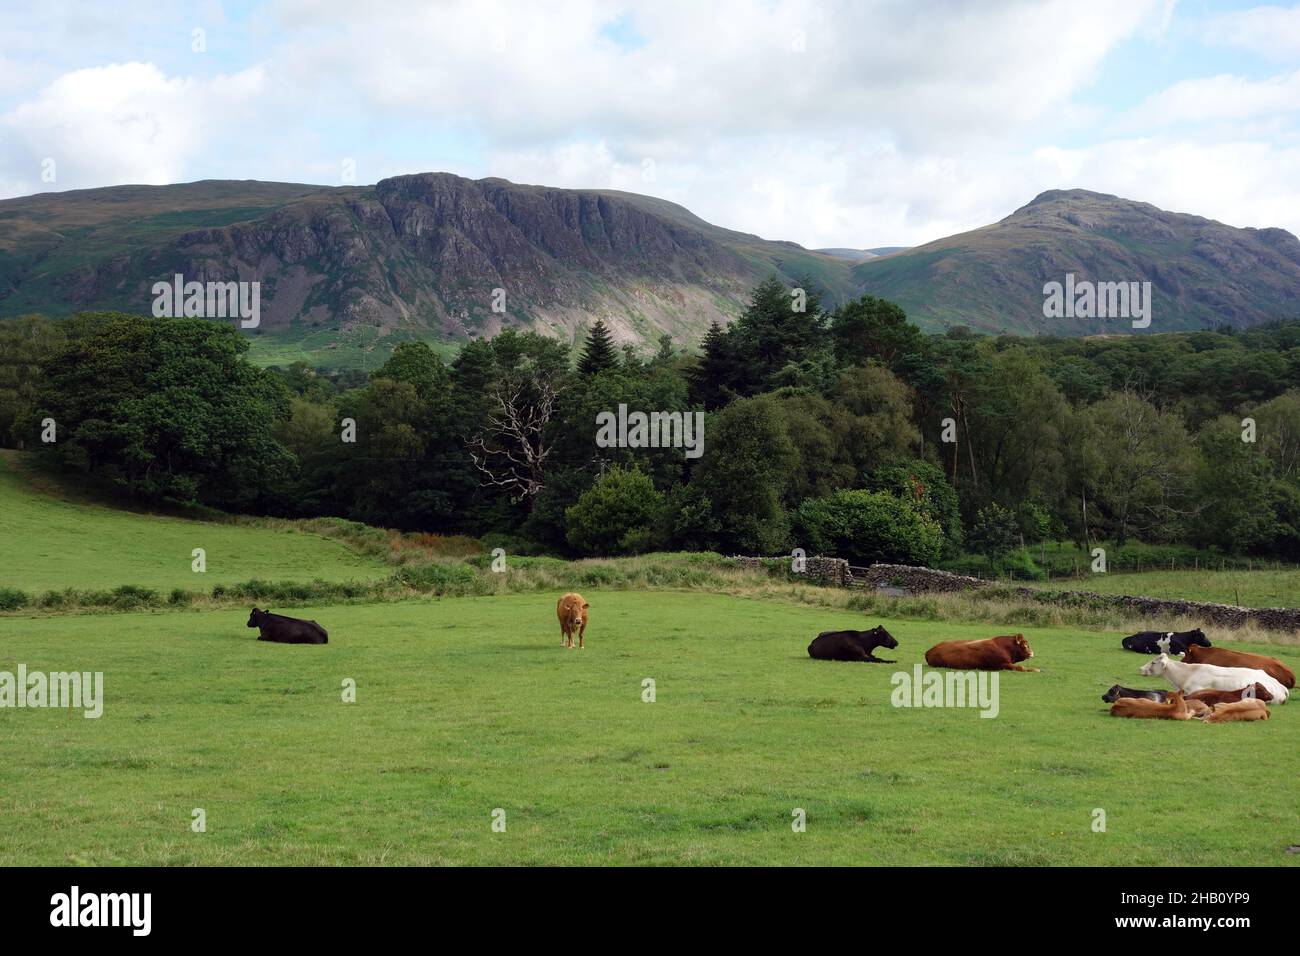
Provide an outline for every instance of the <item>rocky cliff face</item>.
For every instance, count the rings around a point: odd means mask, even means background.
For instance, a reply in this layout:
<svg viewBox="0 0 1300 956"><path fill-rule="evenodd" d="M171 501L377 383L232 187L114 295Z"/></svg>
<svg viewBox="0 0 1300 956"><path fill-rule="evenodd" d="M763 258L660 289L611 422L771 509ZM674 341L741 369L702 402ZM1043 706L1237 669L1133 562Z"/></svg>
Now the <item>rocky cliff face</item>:
<svg viewBox="0 0 1300 956"><path fill-rule="evenodd" d="M1075 334L1132 331L1126 321L1044 316L1044 283L1063 281L1067 273L1091 282L1151 282L1153 331L1251 324L1300 315L1300 239L1280 229L1245 229L1085 190L1049 190L996 224L911 249L811 250L717 227L664 200L630 193L558 189L432 173L390 178L370 187L325 188L292 184L214 181L159 187L113 187L0 201L0 316L37 311L58 315L94 307L149 312L152 284L181 272L188 279L261 281L263 329L291 329L328 344L343 336L405 335L459 341L516 325L571 339L599 316L622 342L651 343L665 331L681 342L696 342L712 320L728 321L742 310L755 283L773 273L820 288L831 305L864 291L895 300L924 328L963 324L988 332Z"/></svg>
<svg viewBox="0 0 1300 956"><path fill-rule="evenodd" d="M677 207L673 216L619 194L520 186L500 179L473 180L436 173L389 178L370 188L323 189L300 196L243 221L173 232L135 249L115 250L97 260L51 274L29 269L12 283L13 303L32 300L33 284L57 300L56 313L98 306L148 311L152 283L178 274L201 281L257 280L262 283L262 326L271 330L292 326L347 329L356 325L427 330L450 340L492 334L512 324L568 337L601 316L623 341L646 341L666 331L680 340L693 340L715 319L726 321L742 308L754 283L774 271L796 280L808 261L829 272L832 299L850 292L847 264L785 243L771 243L708 226ZM64 246L79 238L62 236Z"/></svg>

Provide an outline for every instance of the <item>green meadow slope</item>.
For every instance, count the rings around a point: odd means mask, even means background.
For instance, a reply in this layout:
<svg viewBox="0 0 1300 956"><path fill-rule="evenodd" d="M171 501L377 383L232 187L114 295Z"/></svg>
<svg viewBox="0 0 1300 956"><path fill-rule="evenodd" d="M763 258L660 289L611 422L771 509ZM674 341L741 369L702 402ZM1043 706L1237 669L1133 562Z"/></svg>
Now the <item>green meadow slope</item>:
<svg viewBox="0 0 1300 956"><path fill-rule="evenodd" d="M381 563L357 554L335 541L302 532L134 513L63 497L46 488L35 489L20 466L15 452L0 453L0 587L18 588L31 593L69 588L104 589L125 585L156 589L206 590L217 584L232 584L256 578L290 582L368 580L382 578L391 570ZM200 574L191 570L193 549L204 548L207 572Z"/></svg>
<svg viewBox="0 0 1300 956"><path fill-rule="evenodd" d="M1099 697L1111 683L1158 685L1136 674L1145 657L1119 649L1119 635L1074 628L1024 628L1043 672L1000 674L997 717L966 708L893 707L893 674L911 671L936 640L988 636L989 625L885 620L900 642L896 664L864 665L811 661L804 648L817 631L866 624L861 613L715 594L586 590L592 617L585 651L561 649L552 593L302 608L331 632L326 647L271 645L251 639L244 609L0 618L0 669L103 671L105 710L97 720L64 710L0 709L0 865L59 864L615 864L1294 865L1300 804L1295 785L1296 703L1272 708L1269 722L1229 725L1112 719ZM1300 648L1275 646L1270 652L1300 667ZM206 812L206 833L190 830L195 808ZM806 833L790 828L798 808L806 812ZM341 698L347 679L355 681L356 703ZM491 829L497 809L505 812L506 832ZM655 702L642 699L646 678L655 681ZM1105 812L1105 833L1092 829L1098 808Z"/></svg>

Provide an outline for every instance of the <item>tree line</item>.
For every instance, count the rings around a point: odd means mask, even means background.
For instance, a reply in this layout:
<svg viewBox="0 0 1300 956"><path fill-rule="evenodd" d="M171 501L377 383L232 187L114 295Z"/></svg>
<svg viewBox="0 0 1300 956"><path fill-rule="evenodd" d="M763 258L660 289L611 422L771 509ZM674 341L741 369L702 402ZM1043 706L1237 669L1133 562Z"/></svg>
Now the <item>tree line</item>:
<svg viewBox="0 0 1300 956"><path fill-rule="evenodd" d="M664 549L773 554L797 548L852 558L931 564L967 551L997 557L1037 541L1180 543L1230 554L1300 559L1300 320L1252 329L1078 338L976 335L961 326L933 336L922 333L896 304L868 295L828 309L817 294L772 278L755 287L746 310L728 326L712 324L695 355L680 351L665 335L652 355L617 345L602 322L594 322L580 348L535 333L512 330L466 343L449 363L423 342L402 343L374 373L322 373L303 364L262 369L248 363L248 340L227 323L87 312L56 323L36 315L0 322L0 444L34 450L51 468L88 477L131 497L290 517L335 516L406 530L474 535L522 553L609 555ZM645 412L705 412L703 455L691 461L680 448L606 448L597 442L596 416L620 406Z"/></svg>

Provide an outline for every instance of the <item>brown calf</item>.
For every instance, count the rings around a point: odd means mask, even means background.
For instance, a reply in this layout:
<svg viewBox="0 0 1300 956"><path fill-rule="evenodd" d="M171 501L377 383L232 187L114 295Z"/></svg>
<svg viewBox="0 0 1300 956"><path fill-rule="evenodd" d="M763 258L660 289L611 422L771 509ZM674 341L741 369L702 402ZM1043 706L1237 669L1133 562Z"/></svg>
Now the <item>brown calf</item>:
<svg viewBox="0 0 1300 956"><path fill-rule="evenodd" d="M1170 694L1166 702L1161 703L1139 698L1120 698L1113 703L1110 710L1111 716L1135 718L1188 720L1191 715L1181 692L1175 691Z"/></svg>
<svg viewBox="0 0 1300 956"><path fill-rule="evenodd" d="M572 649L574 633L577 633L579 650L584 647L585 628L588 622L588 612L589 604L585 602L581 595L576 593L567 593L561 597L557 603L557 612L562 634L562 645Z"/></svg>
<svg viewBox="0 0 1300 956"><path fill-rule="evenodd" d="M1208 723L1215 723L1262 720L1268 720L1271 716L1266 705L1263 701L1246 699L1233 703L1226 703L1216 706L1210 716L1204 720Z"/></svg>

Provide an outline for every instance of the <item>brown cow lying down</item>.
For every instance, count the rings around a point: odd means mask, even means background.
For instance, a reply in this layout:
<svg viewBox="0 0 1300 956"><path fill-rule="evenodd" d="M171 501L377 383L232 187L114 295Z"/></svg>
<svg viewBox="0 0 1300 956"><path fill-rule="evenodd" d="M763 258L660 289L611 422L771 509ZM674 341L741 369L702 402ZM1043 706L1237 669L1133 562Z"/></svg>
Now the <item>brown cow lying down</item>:
<svg viewBox="0 0 1300 956"><path fill-rule="evenodd" d="M1234 691L1202 690L1186 695L1188 701L1195 700L1201 701L1213 707L1221 704L1241 701L1247 692L1247 686ZM1253 698L1266 702L1272 700L1272 695L1263 684L1255 683L1253 687Z"/></svg>
<svg viewBox="0 0 1300 956"><path fill-rule="evenodd" d="M1204 721L1208 723L1236 722L1243 721L1266 720L1270 719L1270 714L1266 705L1263 701L1246 699L1233 703L1226 703L1216 706L1211 714Z"/></svg>
<svg viewBox="0 0 1300 956"><path fill-rule="evenodd" d="M1118 717L1156 719L1188 720L1191 715L1181 692L1175 691L1170 694L1167 702L1161 703L1139 698L1120 698L1113 703L1110 709L1110 715Z"/></svg>
<svg viewBox="0 0 1300 956"><path fill-rule="evenodd" d="M1019 662L1034 656L1022 633L1010 636L1000 636L982 640L963 641L959 640L943 642L931 647L925 654L926 663L932 667L942 667L967 670L1011 670L1025 672L1038 672L1038 669L1019 666Z"/></svg>
<svg viewBox="0 0 1300 956"><path fill-rule="evenodd" d="M589 604L579 594L570 592L564 595L557 601L557 614L562 634L562 646L573 647L573 638L576 632L579 650L584 647L585 629L587 625Z"/></svg>
<svg viewBox="0 0 1300 956"><path fill-rule="evenodd" d="M1190 717L1198 719L1205 719L1212 713L1214 708L1210 705L1202 701L1193 699L1189 697L1184 697L1185 701Z"/></svg>
<svg viewBox="0 0 1300 956"><path fill-rule="evenodd" d="M1217 647L1206 648L1197 646L1190 646L1182 659L1184 663L1201 663L1227 667L1239 667L1263 670L1287 688L1295 688L1295 675L1293 671L1276 658L1251 653L1234 651Z"/></svg>

